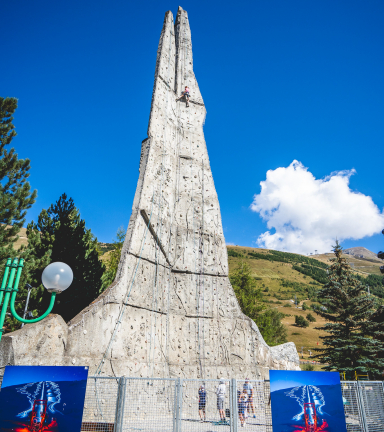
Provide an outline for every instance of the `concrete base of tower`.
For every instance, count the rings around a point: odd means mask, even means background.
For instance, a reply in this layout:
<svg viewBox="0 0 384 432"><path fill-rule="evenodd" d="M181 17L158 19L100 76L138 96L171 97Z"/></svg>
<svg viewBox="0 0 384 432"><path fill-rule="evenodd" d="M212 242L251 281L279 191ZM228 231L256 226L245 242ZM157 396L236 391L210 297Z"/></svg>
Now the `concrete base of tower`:
<svg viewBox="0 0 384 432"><path fill-rule="evenodd" d="M256 327L248 318L217 321L211 318L201 319L201 326L205 326L206 337L199 341L190 330L196 326L196 319L178 316L159 316L157 322L157 338L150 339L150 333L146 334L146 324L151 318L150 311L133 308L127 311L129 324L123 327L103 362L103 357L106 347L101 338L88 327L78 326L75 331L69 332L68 327L59 315L53 315L38 323L32 324L4 336L0 344L0 368L9 365L74 365L89 366L91 376L99 369L102 376L163 377L204 378L237 378L268 379L268 369L282 369L299 370L299 360L294 343L289 343L271 348L260 340ZM168 324L178 330L169 341L160 337L161 329ZM98 315L101 311L95 313L95 319L99 320Z"/></svg>

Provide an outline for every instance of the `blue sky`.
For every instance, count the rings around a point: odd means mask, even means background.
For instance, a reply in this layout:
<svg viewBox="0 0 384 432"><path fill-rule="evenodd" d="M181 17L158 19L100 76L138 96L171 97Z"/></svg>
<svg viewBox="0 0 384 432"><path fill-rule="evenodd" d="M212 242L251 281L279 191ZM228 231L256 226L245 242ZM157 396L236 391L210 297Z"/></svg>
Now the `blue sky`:
<svg viewBox="0 0 384 432"><path fill-rule="evenodd" d="M4 376L2 383L2 388L27 383L45 381L52 381L56 382L61 381L71 381L86 380L88 375L88 367L80 366L6 366Z"/></svg>
<svg viewBox="0 0 384 432"><path fill-rule="evenodd" d="M294 371L270 370L270 382L271 392L273 392L281 389L290 388L298 386L309 385L333 385L340 384L340 377L338 372L318 372Z"/></svg>
<svg viewBox="0 0 384 432"><path fill-rule="evenodd" d="M204 2L187 0L180 5L188 11L191 24L195 71L207 109L205 133L213 174L220 202L226 242L254 247L259 236L267 230L266 223L250 207L268 170L287 167L296 159L317 179L322 179L337 171L356 169L348 184L351 190L371 197L381 212L384 206L382 180L384 124L384 52L382 48L384 4L381 0L323 0L309 2L305 0L221 1ZM1 26L3 37L3 56L0 85L0 95L18 97L19 105L15 119L18 136L13 143L20 156L31 158L31 186L39 191L37 202L28 213L28 221L34 219L64 192L73 198L88 226L100 241L111 242L119 225L127 227L137 181L141 142L146 137L158 41L165 12L170 9L176 14L179 3L171 1L153 1L91 0L56 2L46 0L2 2ZM343 241L345 247L362 245L376 252L384 247L384 237L378 234L364 239ZM366 220L360 215L355 225L363 226ZM328 231L333 238L339 230L337 226ZM352 210L347 212L349 218L355 217ZM281 224L289 227L290 219Z"/></svg>

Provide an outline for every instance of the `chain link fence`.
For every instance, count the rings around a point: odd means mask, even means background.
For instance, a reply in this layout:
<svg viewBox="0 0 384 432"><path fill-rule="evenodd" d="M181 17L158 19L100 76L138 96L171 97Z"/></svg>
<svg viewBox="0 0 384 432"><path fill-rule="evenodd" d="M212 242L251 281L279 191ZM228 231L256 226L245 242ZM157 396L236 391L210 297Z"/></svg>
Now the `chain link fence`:
<svg viewBox="0 0 384 432"><path fill-rule="evenodd" d="M342 381L341 386L343 400L348 432L356 432L365 431L364 426L363 415L360 402L359 395L358 386L358 382L354 381Z"/></svg>
<svg viewBox="0 0 384 432"><path fill-rule="evenodd" d="M231 432L272 432L272 423L269 382L258 380L210 380L173 378L167 379L160 378L88 377L81 431L98 432ZM384 389L382 381L341 381L341 387L348 432L384 432Z"/></svg>
<svg viewBox="0 0 384 432"><path fill-rule="evenodd" d="M384 431L384 405L383 382L366 381L358 382L359 394L361 402L364 421L365 421L365 428L366 432L380 432Z"/></svg>
<svg viewBox="0 0 384 432"><path fill-rule="evenodd" d="M137 378L125 378L89 377L87 386L82 427L82 431L101 432L123 432L128 431L153 432L238 432L244 429L248 432L272 432L272 424L269 381L255 380L223 380ZM348 432L384 432L384 396L383 383L378 381L342 381L341 386Z"/></svg>

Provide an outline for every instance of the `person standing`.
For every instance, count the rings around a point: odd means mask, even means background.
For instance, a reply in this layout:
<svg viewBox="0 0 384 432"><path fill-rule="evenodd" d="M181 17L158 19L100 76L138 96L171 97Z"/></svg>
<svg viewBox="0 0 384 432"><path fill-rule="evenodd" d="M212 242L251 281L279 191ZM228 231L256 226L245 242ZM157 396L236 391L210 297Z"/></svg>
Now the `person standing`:
<svg viewBox="0 0 384 432"><path fill-rule="evenodd" d="M201 421L202 422L206 420L206 393L205 386L203 385L201 385L198 392L199 396L199 413Z"/></svg>
<svg viewBox="0 0 384 432"><path fill-rule="evenodd" d="M220 423L226 423L224 407L224 403L226 391L225 379L221 378L218 386L216 391L217 397L217 407L219 412L220 418Z"/></svg>
<svg viewBox="0 0 384 432"><path fill-rule="evenodd" d="M243 386L243 390L245 390L248 396L248 411L249 417L251 414L251 412L252 410L253 418L256 418L253 400L254 394L254 392L252 384L250 383L248 378L247 377Z"/></svg>
<svg viewBox="0 0 384 432"><path fill-rule="evenodd" d="M241 392L238 400L239 412L239 416L241 424L241 427L244 427L245 422L245 418L247 406L248 398L247 390L244 388L242 392Z"/></svg>

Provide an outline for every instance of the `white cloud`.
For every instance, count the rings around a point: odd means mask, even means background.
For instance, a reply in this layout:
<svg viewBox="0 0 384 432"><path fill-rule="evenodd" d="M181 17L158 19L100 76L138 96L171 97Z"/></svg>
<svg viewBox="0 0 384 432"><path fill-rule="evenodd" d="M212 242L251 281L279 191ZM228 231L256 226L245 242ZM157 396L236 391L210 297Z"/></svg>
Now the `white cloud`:
<svg viewBox="0 0 384 432"><path fill-rule="evenodd" d="M352 191L349 187L349 181L355 170L335 172L323 179L316 179L311 172L299 162L295 160L286 168L281 167L267 172L266 180L261 182L261 193L255 196L250 208L259 214L267 223L268 230L275 229L275 234L268 231L260 235L257 241L258 246L268 248L306 254L315 250L319 252L329 252L336 238L340 241L347 239L358 239L378 233L384 226L384 215L374 203L371 197Z"/></svg>

